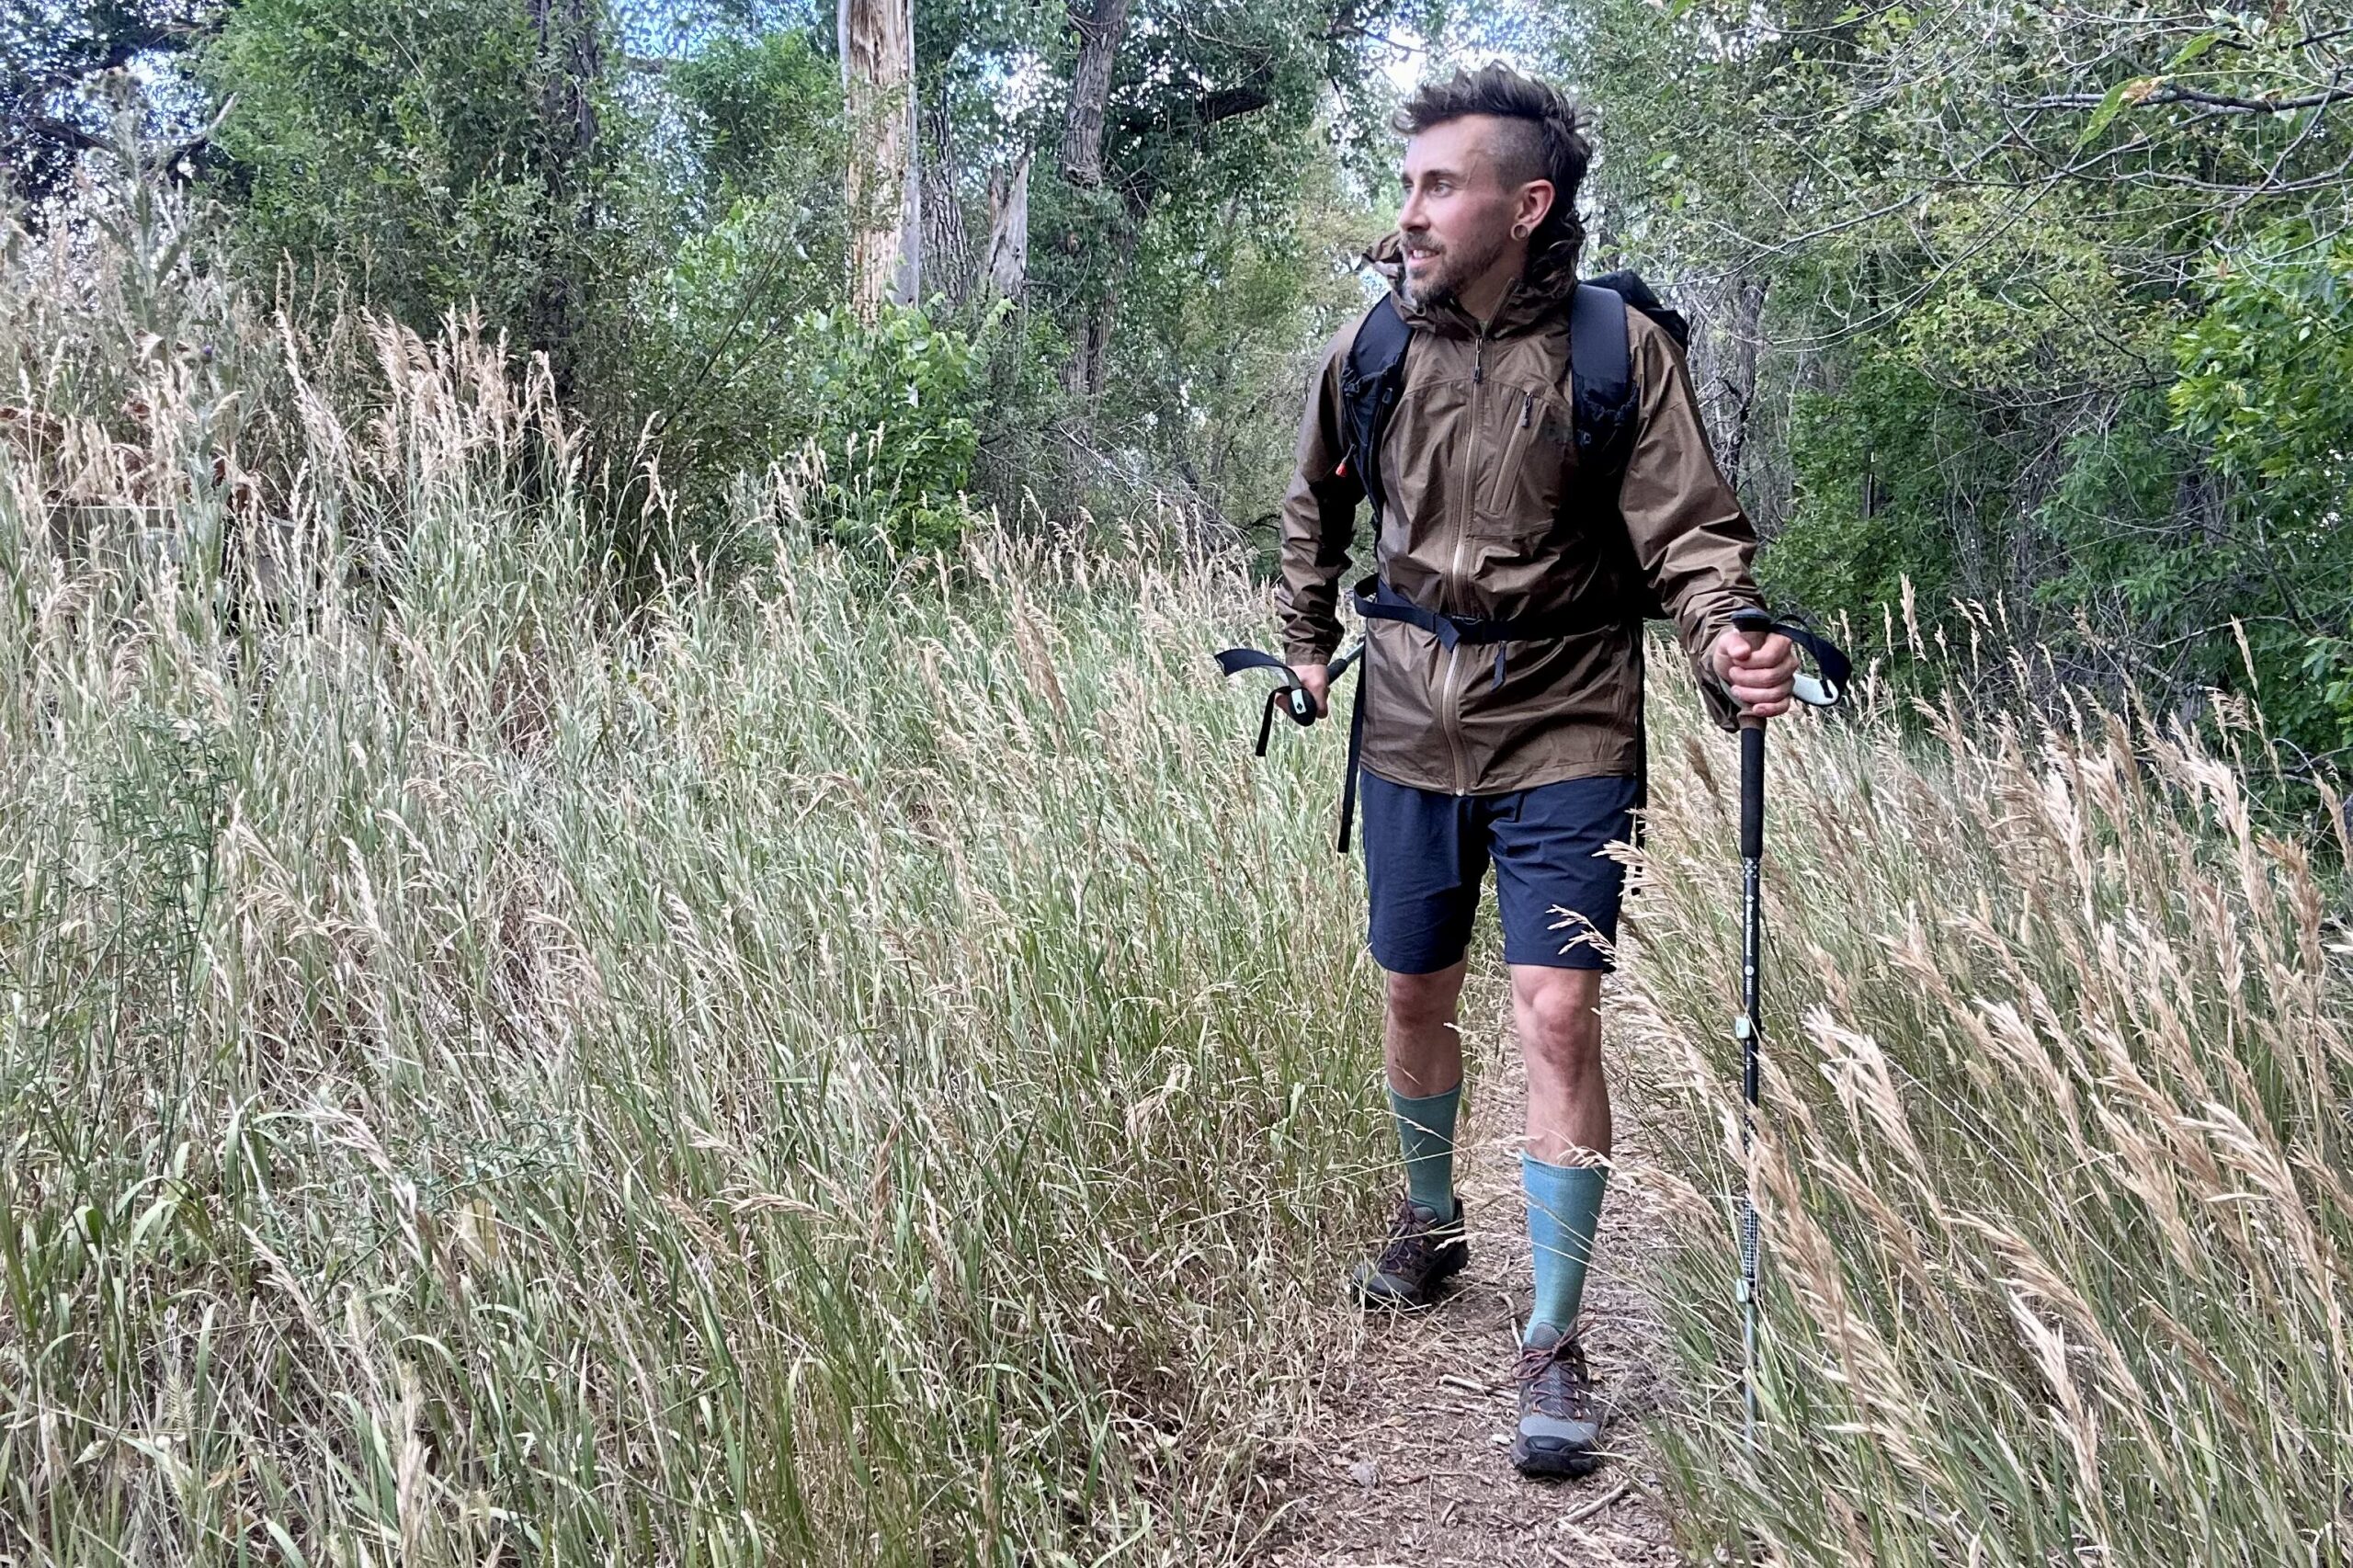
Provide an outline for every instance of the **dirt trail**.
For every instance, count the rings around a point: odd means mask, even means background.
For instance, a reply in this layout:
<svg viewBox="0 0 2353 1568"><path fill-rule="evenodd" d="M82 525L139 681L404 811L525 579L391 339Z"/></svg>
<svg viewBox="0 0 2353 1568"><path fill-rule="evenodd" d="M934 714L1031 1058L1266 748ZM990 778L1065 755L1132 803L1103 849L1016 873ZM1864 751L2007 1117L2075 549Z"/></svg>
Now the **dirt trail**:
<svg viewBox="0 0 2353 1568"><path fill-rule="evenodd" d="M1472 1239L1472 1263L1435 1310L1406 1318L1368 1318L1324 1383L1319 1422L1305 1436L1295 1482L1303 1491L1267 1561L1283 1568L1449 1568L1452 1565L1554 1564L1561 1568L1677 1564L1653 1451L1639 1425L1665 1395L1664 1335L1645 1289L1661 1227L1631 1184L1612 1183L1583 1311L1597 1387L1615 1411L1604 1437L1611 1460L1591 1479L1554 1484L1529 1483L1511 1469L1506 1447L1515 1411L1509 1374L1518 1324L1529 1301L1528 1246L1518 1162L1525 1088L1501 1005L1483 987L1464 998L1474 1048L1489 1051L1459 1133L1458 1179ZM1653 1148L1611 1041L1608 1041L1619 1165L1647 1161Z"/></svg>

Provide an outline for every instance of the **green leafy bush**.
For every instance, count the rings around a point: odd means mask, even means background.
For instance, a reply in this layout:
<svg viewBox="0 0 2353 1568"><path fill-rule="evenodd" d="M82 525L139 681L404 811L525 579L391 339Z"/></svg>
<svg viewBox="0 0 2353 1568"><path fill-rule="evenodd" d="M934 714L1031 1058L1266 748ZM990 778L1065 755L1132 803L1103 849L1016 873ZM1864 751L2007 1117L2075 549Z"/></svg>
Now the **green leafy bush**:
<svg viewBox="0 0 2353 1568"><path fill-rule="evenodd" d="M948 549L963 537L972 514L965 500L978 443L977 405L989 329L1004 315L1001 309L985 318L981 331L969 333L938 326L919 308L895 308L869 326L839 312L810 312L796 325L791 351L804 382L813 446L823 456L818 506L812 521L828 537L873 559Z"/></svg>
<svg viewBox="0 0 2353 1568"><path fill-rule="evenodd" d="M2310 750L2341 752L2353 745L2353 537L2347 528L2347 495L2353 491L2353 241L2318 239L2307 224L2275 227L2217 271L2207 312L2177 340L2179 375L2167 398L2177 428L2206 449L2210 466L2229 486L2229 502L2219 534L2179 540L2173 549L2202 557L2204 579L2228 589L2218 606L2245 622L2267 711Z"/></svg>
<svg viewBox="0 0 2353 1568"><path fill-rule="evenodd" d="M2310 761L2353 746L2353 607L2343 585L2353 577L2353 549L2342 523L2353 450L2353 246L2314 246L2308 230L2276 229L2214 273L2202 310L2175 339L2175 380L2120 398L2111 416L2067 441L2064 472L2037 519L2065 552L2065 567L2043 584L2042 601L2088 626L2113 630L2143 669L2177 683L2250 691L2272 730Z"/></svg>
<svg viewBox="0 0 2353 1568"><path fill-rule="evenodd" d="M551 72L525 7L515 0L423 0L389 6L362 0L255 0L227 9L220 33L200 56L200 74L213 96L236 100L216 139L255 267L266 275L290 258L300 276L356 285L365 300L422 325L451 305L478 301L494 323L520 330L561 287L577 296L581 280L606 271L612 258L591 254L620 238L593 223L600 188L616 157L615 105L598 101L591 111L602 135L580 150L551 147L539 113Z"/></svg>
<svg viewBox="0 0 2353 1568"><path fill-rule="evenodd" d="M1798 508L1759 563L1766 587L1779 599L1818 610L1862 608L1897 600L1907 577L1924 600L1939 605L1961 580L1948 517L1957 464L1985 460L1974 416L1920 373L1890 356L1866 359L1836 392L1799 394L1790 439L1798 491Z"/></svg>

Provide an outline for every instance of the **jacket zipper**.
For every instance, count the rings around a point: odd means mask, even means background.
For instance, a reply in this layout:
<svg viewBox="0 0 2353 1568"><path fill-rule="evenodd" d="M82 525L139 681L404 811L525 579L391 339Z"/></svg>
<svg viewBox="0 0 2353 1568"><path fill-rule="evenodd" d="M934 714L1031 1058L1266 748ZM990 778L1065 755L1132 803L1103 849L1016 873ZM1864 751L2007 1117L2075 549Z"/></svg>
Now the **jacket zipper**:
<svg viewBox="0 0 2353 1568"><path fill-rule="evenodd" d="M1483 411L1483 349L1487 337L1486 324L1481 323L1474 335L1473 391L1466 483L1462 488L1463 498L1448 585L1448 602L1460 614L1460 588L1463 575L1470 515L1474 505L1479 469L1479 448ZM1462 693L1457 678L1461 662L1459 644L1449 650L1442 683L1441 722L1448 737L1454 775L1454 795L1468 794L1467 768L1461 731Z"/></svg>

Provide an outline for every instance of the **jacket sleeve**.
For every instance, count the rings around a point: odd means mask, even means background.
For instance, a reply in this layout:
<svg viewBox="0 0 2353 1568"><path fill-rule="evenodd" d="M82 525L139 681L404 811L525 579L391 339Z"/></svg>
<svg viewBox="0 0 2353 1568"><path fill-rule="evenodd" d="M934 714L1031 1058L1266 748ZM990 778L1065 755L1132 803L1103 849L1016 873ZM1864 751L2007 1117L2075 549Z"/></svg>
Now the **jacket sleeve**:
<svg viewBox="0 0 2353 1568"><path fill-rule="evenodd" d="M1353 324L1332 340L1308 385L1296 449L1295 468L1281 507L1280 578L1276 593L1286 660L1293 665L1328 663L1342 638L1337 605L1340 584L1347 570L1358 506L1365 493L1356 472L1338 472L1345 454L1340 378L1357 329Z"/></svg>
<svg viewBox="0 0 2353 1568"><path fill-rule="evenodd" d="M1756 541L1752 525L1715 463L1682 353L1664 330L1632 310L1628 311L1630 351L1640 403L1639 427L1620 490L1620 506L1638 564L1675 620L1711 718L1727 730L1735 726L1738 709L1707 664L1707 653L1738 608L1763 604L1751 573Z"/></svg>

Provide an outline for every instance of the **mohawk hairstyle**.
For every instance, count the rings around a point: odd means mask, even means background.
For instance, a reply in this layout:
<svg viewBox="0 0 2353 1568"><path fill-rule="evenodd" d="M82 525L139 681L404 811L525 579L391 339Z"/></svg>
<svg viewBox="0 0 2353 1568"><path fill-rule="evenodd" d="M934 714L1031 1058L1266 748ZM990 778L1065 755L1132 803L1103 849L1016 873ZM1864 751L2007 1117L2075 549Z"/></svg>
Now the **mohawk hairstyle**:
<svg viewBox="0 0 2353 1568"><path fill-rule="evenodd" d="M1577 192L1592 155L1586 135L1590 117L1555 87L1496 62L1474 71L1457 70L1449 79L1425 83L1394 115L1392 128L1406 137L1469 115L1491 116L1504 122L1495 145L1501 176L1508 187L1545 178L1554 186L1556 199L1530 240L1529 272L1574 274L1586 234L1575 210Z"/></svg>

